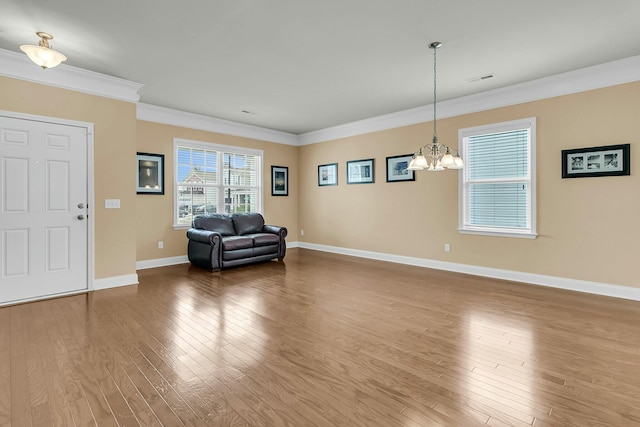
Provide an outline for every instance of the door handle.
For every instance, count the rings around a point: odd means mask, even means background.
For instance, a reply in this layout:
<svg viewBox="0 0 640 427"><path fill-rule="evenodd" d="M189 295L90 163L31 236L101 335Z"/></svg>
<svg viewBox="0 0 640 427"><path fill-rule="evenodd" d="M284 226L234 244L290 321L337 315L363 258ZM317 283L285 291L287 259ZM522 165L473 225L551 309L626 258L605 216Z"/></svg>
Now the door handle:
<svg viewBox="0 0 640 427"><path fill-rule="evenodd" d="M83 209L85 207L83 203L79 203L77 206L78 208Z"/></svg>
<svg viewBox="0 0 640 427"><path fill-rule="evenodd" d="M85 218L86 217L82 214L81 214L77 216L77 219L80 220L84 220Z"/></svg>

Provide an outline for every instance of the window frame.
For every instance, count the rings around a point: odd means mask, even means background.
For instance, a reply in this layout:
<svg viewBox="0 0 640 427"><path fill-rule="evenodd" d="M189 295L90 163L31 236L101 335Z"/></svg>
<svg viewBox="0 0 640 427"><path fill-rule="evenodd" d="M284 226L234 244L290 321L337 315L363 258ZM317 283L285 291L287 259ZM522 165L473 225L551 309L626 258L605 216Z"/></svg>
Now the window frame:
<svg viewBox="0 0 640 427"><path fill-rule="evenodd" d="M249 148L236 146L231 146L209 142L190 140L182 138L174 138L173 143L173 188L174 192L173 201L173 229L187 229L191 227L191 224L178 224L178 218L179 193L178 190L178 157L177 153L178 147L183 147L217 152L217 171L224 171L224 153L255 156L257 158L256 165L256 177L257 185L250 188L257 188L256 192L258 200L256 204L258 212L262 214L264 206L264 179L263 168L264 154L263 150ZM229 187L233 188L236 186L224 184L224 179L219 179L216 185L220 194L224 194L224 188ZM246 189L246 186L241 187Z"/></svg>
<svg viewBox="0 0 640 427"><path fill-rule="evenodd" d="M460 171L459 188L459 222L458 231L462 234L472 234L479 235L535 239L537 235L536 204L537 193L536 188L536 117L528 118L460 129L458 133L459 150L465 162L469 161L468 138L474 136L506 132L525 129L529 130L528 173L527 178L516 178L510 179L500 178L492 180L481 180L485 183L523 182L527 183L527 196L529 203L527 214L528 228L520 229L508 227L484 226L475 226L470 224L469 218L470 204L469 200L470 196L469 191L470 185L478 181L469 181L469 171L468 164Z"/></svg>

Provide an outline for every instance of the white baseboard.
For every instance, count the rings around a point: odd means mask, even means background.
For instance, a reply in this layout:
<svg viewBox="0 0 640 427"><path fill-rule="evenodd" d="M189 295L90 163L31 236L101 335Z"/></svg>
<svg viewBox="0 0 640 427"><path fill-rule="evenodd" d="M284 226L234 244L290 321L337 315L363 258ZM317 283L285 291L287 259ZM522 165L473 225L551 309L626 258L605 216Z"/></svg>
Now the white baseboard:
<svg viewBox="0 0 640 427"><path fill-rule="evenodd" d="M640 288L636 288L625 286L558 277L485 267L412 257L323 245L298 241L297 247L345 255L384 261L416 266L462 273L531 284L606 296L631 300L640 301Z"/></svg>
<svg viewBox="0 0 640 427"><path fill-rule="evenodd" d="M123 286L131 285L135 285L139 283L137 274L132 274L128 275L116 276L106 278L98 279L94 279L93 283L92 290L99 290L106 289Z"/></svg>
<svg viewBox="0 0 640 427"><path fill-rule="evenodd" d="M302 246L300 246L300 242L297 241L293 242L288 242L286 243L287 249L289 249L298 248Z"/></svg>
<svg viewBox="0 0 640 427"><path fill-rule="evenodd" d="M185 255L179 256L148 260L138 261L136 263L136 270L140 270L152 268L168 266L186 263L188 263L188 257Z"/></svg>

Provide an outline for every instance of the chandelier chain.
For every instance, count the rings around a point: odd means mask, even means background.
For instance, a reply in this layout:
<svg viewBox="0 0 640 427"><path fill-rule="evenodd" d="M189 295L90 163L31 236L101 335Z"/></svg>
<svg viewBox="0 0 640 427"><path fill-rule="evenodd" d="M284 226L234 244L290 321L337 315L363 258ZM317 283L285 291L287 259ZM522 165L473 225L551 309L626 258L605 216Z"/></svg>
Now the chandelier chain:
<svg viewBox="0 0 640 427"><path fill-rule="evenodd" d="M437 125L436 116L437 94L436 88L437 80L436 76L437 70L437 47L433 48L434 53L433 70L433 117L434 137L437 137Z"/></svg>

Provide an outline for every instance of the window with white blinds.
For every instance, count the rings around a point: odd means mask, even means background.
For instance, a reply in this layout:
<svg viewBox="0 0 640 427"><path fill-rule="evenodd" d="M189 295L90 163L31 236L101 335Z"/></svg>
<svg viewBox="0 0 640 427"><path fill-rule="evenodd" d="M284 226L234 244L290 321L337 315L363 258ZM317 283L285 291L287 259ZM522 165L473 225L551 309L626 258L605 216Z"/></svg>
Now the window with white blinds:
<svg viewBox="0 0 640 427"><path fill-rule="evenodd" d="M459 135L461 150L465 163L460 192L460 218L459 231L467 233L536 238L535 211L535 118L520 120L459 130Z"/></svg>
<svg viewBox="0 0 640 427"><path fill-rule="evenodd" d="M220 213L261 212L263 195L262 162L262 151L175 138L174 143L175 164L174 169L175 173L174 182L175 191L174 218L174 226L179 227L189 226L194 216L200 214Z"/></svg>

